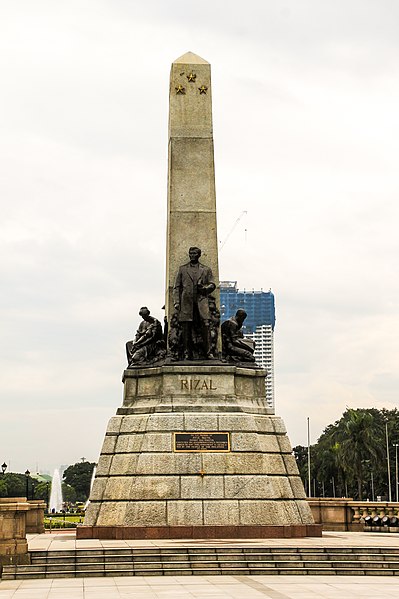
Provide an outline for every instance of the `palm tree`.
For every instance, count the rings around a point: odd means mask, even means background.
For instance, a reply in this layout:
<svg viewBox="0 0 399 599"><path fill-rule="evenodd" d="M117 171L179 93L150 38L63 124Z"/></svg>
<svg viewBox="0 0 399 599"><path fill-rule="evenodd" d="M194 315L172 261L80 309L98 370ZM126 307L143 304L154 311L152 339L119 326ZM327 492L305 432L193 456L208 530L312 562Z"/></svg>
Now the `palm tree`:
<svg viewBox="0 0 399 599"><path fill-rule="evenodd" d="M364 468L368 460L373 464L377 464L384 454L382 441L383 437L383 433L380 419L376 418L369 410L363 409L347 409L339 423L338 427L334 434L335 441L339 443L340 447L340 455L342 462L342 466L346 474L354 477L357 481L358 493L358 498L362 499L363 484L364 478Z"/></svg>

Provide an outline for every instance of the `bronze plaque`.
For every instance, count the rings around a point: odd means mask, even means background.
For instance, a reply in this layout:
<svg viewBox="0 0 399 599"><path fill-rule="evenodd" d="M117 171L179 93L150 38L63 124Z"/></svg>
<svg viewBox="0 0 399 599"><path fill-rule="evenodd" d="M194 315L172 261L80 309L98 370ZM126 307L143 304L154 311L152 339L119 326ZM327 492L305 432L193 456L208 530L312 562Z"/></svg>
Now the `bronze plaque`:
<svg viewBox="0 0 399 599"><path fill-rule="evenodd" d="M230 437L228 432L185 432L183 433L174 433L174 452L230 452Z"/></svg>

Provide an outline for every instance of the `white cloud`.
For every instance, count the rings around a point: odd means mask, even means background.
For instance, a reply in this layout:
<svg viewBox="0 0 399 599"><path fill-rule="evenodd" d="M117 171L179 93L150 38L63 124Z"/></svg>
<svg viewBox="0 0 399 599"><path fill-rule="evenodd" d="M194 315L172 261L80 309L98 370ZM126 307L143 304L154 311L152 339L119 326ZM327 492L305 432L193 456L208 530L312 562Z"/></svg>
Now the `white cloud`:
<svg viewBox="0 0 399 599"><path fill-rule="evenodd" d="M285 419L293 444L306 442L306 417L311 415L314 438L348 406L393 407L396 398L398 357L398 188L397 167L399 123L397 4L390 1L286 2L204 2L197 6L181 2L72 1L67 3L42 1L3 3L0 10L0 67L2 74L0 162L0 242L1 396L0 453L24 470L27 453L49 468L84 456L96 459L107 418L113 414L123 395L120 377L124 364L124 344L138 326L138 308L145 303L161 319L164 287L168 84L170 62L190 49L212 62L219 239L224 239L242 210L249 211L231 235L220 256L221 278L238 280L240 287L274 289L277 309L276 342L277 410ZM57 435L60 421L73 423L75 448L67 432Z"/></svg>

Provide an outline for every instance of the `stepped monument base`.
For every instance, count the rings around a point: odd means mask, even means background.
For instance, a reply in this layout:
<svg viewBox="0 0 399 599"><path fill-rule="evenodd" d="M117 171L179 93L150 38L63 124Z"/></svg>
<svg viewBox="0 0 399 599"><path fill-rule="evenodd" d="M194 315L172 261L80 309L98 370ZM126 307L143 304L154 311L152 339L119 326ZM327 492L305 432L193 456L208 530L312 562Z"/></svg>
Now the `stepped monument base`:
<svg viewBox="0 0 399 599"><path fill-rule="evenodd" d="M265 403L265 370L255 365L253 341L244 338L243 324L248 313L241 307L220 326L219 275L211 95L212 91L210 64L190 51L172 64L169 93L168 198L165 313L167 333L145 305L138 311L142 319L134 340L126 344L129 368L124 372L124 402L108 425L83 526L77 528L77 538L201 538L321 536L321 527L314 523L283 421Z"/></svg>
<svg viewBox="0 0 399 599"><path fill-rule="evenodd" d="M321 536L321 526L314 523L283 422L265 403L264 369L221 365L167 365L149 368L135 368L124 371L124 402L108 425L83 526L77 528L77 538L224 538Z"/></svg>

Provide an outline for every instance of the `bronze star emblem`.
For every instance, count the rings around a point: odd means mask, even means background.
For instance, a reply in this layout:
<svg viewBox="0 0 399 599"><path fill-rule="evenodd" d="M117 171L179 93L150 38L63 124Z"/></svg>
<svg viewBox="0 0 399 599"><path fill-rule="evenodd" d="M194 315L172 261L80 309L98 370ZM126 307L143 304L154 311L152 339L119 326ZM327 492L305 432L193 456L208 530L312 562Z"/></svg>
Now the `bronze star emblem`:
<svg viewBox="0 0 399 599"><path fill-rule="evenodd" d="M187 74L187 78L189 82L195 82L196 76L196 74L192 72L190 72L188 76Z"/></svg>
<svg viewBox="0 0 399 599"><path fill-rule="evenodd" d="M185 89L180 83L176 88L175 86L176 92L176 94L185 94Z"/></svg>
<svg viewBox="0 0 399 599"><path fill-rule="evenodd" d="M204 85L202 85L202 86L198 88L201 95L202 94L206 94L208 88Z"/></svg>

